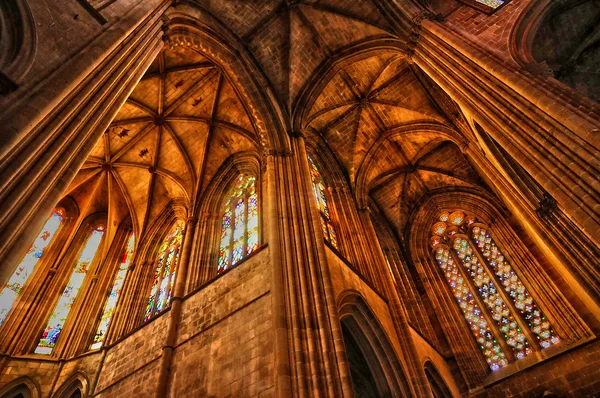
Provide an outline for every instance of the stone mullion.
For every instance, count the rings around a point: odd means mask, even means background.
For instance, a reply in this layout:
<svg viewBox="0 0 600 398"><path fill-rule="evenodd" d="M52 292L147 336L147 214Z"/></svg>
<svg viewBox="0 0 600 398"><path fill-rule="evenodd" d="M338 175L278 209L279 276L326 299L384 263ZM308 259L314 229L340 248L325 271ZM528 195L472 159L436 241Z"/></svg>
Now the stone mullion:
<svg viewBox="0 0 600 398"><path fill-rule="evenodd" d="M428 296L432 303L450 347L457 361L460 371L470 389L480 385L482 381L489 372L489 367L476 342L462 312L458 306L441 271L435 261L427 259L416 265L417 270L424 283Z"/></svg>
<svg viewBox="0 0 600 398"><path fill-rule="evenodd" d="M3 353L7 351L7 344L10 345L10 341L14 341L25 329L21 329L24 325L23 319L33 320L34 314L40 312L39 307L45 305L45 301L43 296L39 291L45 291L48 287L49 271L51 279L54 275L54 271L50 271L53 266L64 253L76 235L78 225L76 217L65 217L61 226L46 252L31 274L14 303L12 308L2 325L1 332L0 346Z"/></svg>
<svg viewBox="0 0 600 398"><path fill-rule="evenodd" d="M127 232L121 229L117 233L112 242L108 242L106 232L98 252L107 254L103 257L91 264L83 284L62 330L61 335L65 334L65 344L54 354L61 358L69 358L77 354L89 351L92 339L90 335L95 334L98 326L98 317L103 311L103 305L110 291L106 291L106 287L110 282L109 274L115 276L117 263L127 239ZM110 248L106 248L110 243Z"/></svg>
<svg viewBox="0 0 600 398"><path fill-rule="evenodd" d="M488 58L484 68L481 54L453 36L438 24L424 20L422 35L416 50L415 62L456 101L465 109L516 159L523 159L523 166L569 211L571 216L593 236L597 237L600 226L599 218L593 204L599 192L594 188L598 162L597 151L586 141L591 131L599 126L587 122L575 112L570 112L569 117L555 115L556 120L564 121L564 125L555 124L550 127L549 112L556 113L568 110L564 103L555 108L548 106L544 109L532 107L532 100L545 106L547 102L543 94L522 80L515 82L514 71L505 70L502 65ZM542 166L557 153L559 167L552 170ZM561 134L551 135L546 130L561 131ZM504 83L497 78L501 75L505 75ZM588 201L581 199L586 195L590 197Z"/></svg>
<svg viewBox="0 0 600 398"><path fill-rule="evenodd" d="M144 24L117 48L113 52L102 65L95 70L72 96L71 101L63 101L46 121L28 134L30 139L11 155L11 165L3 170L2 180L10 183L2 188L2 220L0 224L0 255L11 263L18 250L14 244L17 239L33 239L36 231L42 226L45 218L75 176L75 171L81 167L98 139L110 123L160 49L161 23L159 16L155 15L148 23ZM13 270L7 267L0 267L0 280L6 280ZM21 167L24 162L29 165L29 172L24 172Z"/></svg>
<svg viewBox="0 0 600 398"><path fill-rule="evenodd" d="M42 308L35 308L35 315L31 317L31 323L22 326L24 330L16 346L15 354L27 354L33 352L38 343L42 333L48 322L72 274L78 258L93 228L94 227L87 222L80 224L75 235L69 244L53 266L47 273L46 280L36 292L36 301L40 302ZM64 340L59 336L55 349L62 345ZM54 349L52 355L55 355Z"/></svg>
<svg viewBox="0 0 600 398"><path fill-rule="evenodd" d="M116 276L119 271L121 264L119 261L120 256L127 250L127 245L133 232L133 231L127 228L124 232L124 240L121 247L121 250L115 252L114 268L113 268L112 272L107 272L108 281L106 286L109 286L105 291L105 295L104 300L100 299L101 307L100 311L96 317L96 324L89 340L91 345L97 329L102 315L108 299L108 295L112 289ZM108 329L104 338L103 346L109 342L113 335L117 335L117 326L116 322L120 313L126 309L123 307L125 288L125 284L127 280L132 272L132 261L128 266L121 290L120 296L117 301L109 323ZM132 257L131 260L134 260L135 253L132 253Z"/></svg>
<svg viewBox="0 0 600 398"><path fill-rule="evenodd" d="M516 358L512 347L507 344L504 333L501 332L497 323L490 314L491 310L478 293L478 289L473 282L468 274L469 270L465 270L463 262L457 255L453 248L447 247L455 263L465 282L468 286L477 304L482 311L482 314L485 318L488 325L492 331L500 345L509 363L515 362ZM503 294L502 299L512 313L512 308L508 306L506 298ZM516 321L520 321L518 314L512 314ZM518 324L523 331L523 325L519 322ZM501 288L496 290L500 292ZM495 278L493 283L496 283ZM497 283L496 286L500 286Z"/></svg>
<svg viewBox="0 0 600 398"><path fill-rule="evenodd" d="M178 326L180 321L182 309L182 303L185 292L185 288L191 254L193 247L195 228L197 219L193 218L188 218L185 229L185 233L183 241L181 245L181 254L177 266L177 271L175 284L172 291L170 310L168 315L169 321L166 338L163 344L160 362L160 369L158 377L156 392L156 398L162 398L168 396L170 370L171 370L173 354L177 341Z"/></svg>
<svg viewBox="0 0 600 398"><path fill-rule="evenodd" d="M141 257L139 252L141 247L140 242L138 241L132 262L130 263L122 289L122 294L117 304L115 311L111 320L111 324L109 328L109 334L105 337L104 346L111 344L121 336L125 334L127 329L127 320L132 318L131 310L133 307L132 303L133 297L137 297L138 293L136 288L137 282L140 277Z"/></svg>
<svg viewBox="0 0 600 398"><path fill-rule="evenodd" d="M70 309L62 328L56 344L51 355L58 358L68 358L74 356L80 342L81 333L84 332L89 325L89 319L90 311L87 310L91 304L90 299L94 292L96 284L95 270L107 259L102 257L102 254L107 252L104 249L108 243L105 228L101 243L96 252L92 261L89 265L85 277ZM68 276L59 296L53 305L57 304L74 271L81 252L90 237L90 233L97 224L93 224L86 233L79 249L78 254L67 271Z"/></svg>
<svg viewBox="0 0 600 398"><path fill-rule="evenodd" d="M551 262L564 279L570 285L577 296L587 307L584 311L591 311L597 319L600 315L600 306L595 298L600 297L600 274L595 269L595 256L588 267L592 270L592 276L585 279L584 286L573 273L581 264L569 258L569 252L565 253L565 250L575 244L570 242L577 242L580 237L565 235L567 233L563 223L557 222L554 226L552 233L548 233L548 225L544 225L544 219L541 220L534 210L535 204L530 204L517 188L513 186L510 180L495 169L498 165L494 166L486 156L468 146L464 148L467 157L479 172L479 174L485 177L489 185L495 187L497 194L525 228L536 244ZM553 215L561 210L557 209L548 218L554 220ZM563 239L555 239L554 234L565 238Z"/></svg>
<svg viewBox="0 0 600 398"><path fill-rule="evenodd" d="M365 233L365 238L372 242L370 246L370 251L372 254L372 259L376 273L376 279L381 281L384 294L388 300L388 304L396 332L401 346L405 348L406 352L400 353L401 360L406 366L405 372L410 386L412 396L419 396L428 397L432 395L424 370L418 360L419 356L413 339L411 333L411 328L408 322L408 314L395 288L389 271L382 265L386 264L385 256L379 243L368 208L360 212L360 216Z"/></svg>
<svg viewBox="0 0 600 398"><path fill-rule="evenodd" d="M492 238L517 275L540 310L548 319L553 329L558 332L561 339L576 340L590 336L590 330L580 318L576 316L574 310L565 299L545 273L522 245L519 240L503 222L498 225L486 227ZM503 245L502 242L514 242L509 245Z"/></svg>
<svg viewBox="0 0 600 398"><path fill-rule="evenodd" d="M523 333L526 337L534 351L540 351L541 347L535 334L531 330L527 324L519 309L516 307L514 302L497 276L487 260L479 251L472 240L468 235L461 235L467 242L484 271L490 278L496 286L497 293L499 294ZM504 334L500 332L502 336Z"/></svg>

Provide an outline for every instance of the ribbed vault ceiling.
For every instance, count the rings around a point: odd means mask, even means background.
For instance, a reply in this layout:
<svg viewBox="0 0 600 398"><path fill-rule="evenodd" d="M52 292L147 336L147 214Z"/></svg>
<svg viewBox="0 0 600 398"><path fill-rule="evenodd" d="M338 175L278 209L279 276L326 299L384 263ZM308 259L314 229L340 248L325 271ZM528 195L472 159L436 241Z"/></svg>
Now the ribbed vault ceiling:
<svg viewBox="0 0 600 398"><path fill-rule="evenodd" d="M476 187L481 185L481 181L457 146L429 125L453 129L452 124L438 110L435 99L423 86L404 57L396 54L382 54L358 61L339 70L331 79L314 102L304 127L322 136L349 177L352 185L356 187L357 179L362 178L365 190L375 201L399 232L404 228L408 215L424 196L437 189L451 187Z"/></svg>
<svg viewBox="0 0 600 398"><path fill-rule="evenodd" d="M291 107L301 90L317 67L335 53L354 44L378 38L394 36L392 26L374 1L322 0L205 0L198 3L223 23L244 43L265 72L280 100L284 106Z"/></svg>
<svg viewBox="0 0 600 398"><path fill-rule="evenodd" d="M257 135L243 104L230 83L220 69L192 49L177 47L162 52L148 70L99 142L74 180L68 192L88 214L98 211L108 211L110 225L115 226L130 213L135 231L140 233L152 223L170 201L183 201L189 208L201 190L208 184L224 160L234 153L257 148Z"/></svg>
<svg viewBox="0 0 600 398"><path fill-rule="evenodd" d="M136 233L142 234L171 202L178 201L191 207L225 160L234 153L259 149L258 138L245 104L221 69L192 48L178 46L162 51L135 89L74 180L67 194L75 198L85 214L106 210L109 215L109 232L130 214ZM425 195L440 188L481 186L481 182L457 146L435 131L421 126L434 125L453 130L453 125L442 113L434 95L426 89L414 69L401 53L382 50L352 63L336 64L325 81L318 81L317 90L302 100L309 107L300 111L305 116L301 127L305 132L320 135L355 189L359 180L362 188L377 204L400 232L404 226L409 213ZM238 37L270 82L282 105L292 114L292 106L310 82L316 82L315 73L331 57L349 47L375 39L394 37L393 28L380 7L371 1L321 0L288 1L274 0L205 0L198 3Z"/></svg>

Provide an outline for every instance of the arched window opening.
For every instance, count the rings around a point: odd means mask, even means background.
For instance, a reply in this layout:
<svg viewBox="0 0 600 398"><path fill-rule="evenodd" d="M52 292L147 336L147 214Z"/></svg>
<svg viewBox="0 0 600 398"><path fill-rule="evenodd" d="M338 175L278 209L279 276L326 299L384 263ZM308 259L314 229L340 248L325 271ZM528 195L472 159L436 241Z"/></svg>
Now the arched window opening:
<svg viewBox="0 0 600 398"><path fill-rule="evenodd" d="M338 247L335 229L331 220L326 197L326 189L324 181L316 165L309 156L308 159L311 166L311 178L316 199L320 215L320 220L325 240L327 241L336 248Z"/></svg>
<svg viewBox="0 0 600 398"><path fill-rule="evenodd" d="M133 256L135 239L133 234L131 234L124 252L120 259L120 265L114 280L111 291L107 299L94 340L91 346L91 349L99 349L103 344L110 322L118 301L120 294L131 260Z"/></svg>
<svg viewBox="0 0 600 398"><path fill-rule="evenodd" d="M259 245L259 228L258 197L256 189L256 179L254 176L242 175L237 179L235 186L229 191L223 204L222 210L223 214L219 255L217 272L220 273L230 268L247 256L257 250Z"/></svg>
<svg viewBox="0 0 600 398"><path fill-rule="evenodd" d="M58 338L87 273L97 253L103 238L105 230L104 226L99 226L92 230L82 250L76 265L68 283L57 303L48 323L36 348L34 353L45 354L50 354L55 346Z"/></svg>
<svg viewBox="0 0 600 398"><path fill-rule="evenodd" d="M56 208L53 211L41 231L16 269L0 294L0 325L1 325L11 309L17 297L35 268L50 246L65 217L65 211L61 208Z"/></svg>
<svg viewBox="0 0 600 398"><path fill-rule="evenodd" d="M506 366L509 362L509 356L520 359L531 354L538 345L542 349L558 343L559 338L500 249L495 243L488 231L488 227L478 222L476 218L461 211L456 211L452 213L443 212L433 227L430 241L434 257L443 273L462 312L490 367L494 371Z"/></svg>
<svg viewBox="0 0 600 398"><path fill-rule="evenodd" d="M154 276L151 292L146 309L144 318L144 322L148 321L166 308L170 301L174 285L178 262L185 226L182 221L178 221L174 226L170 234L164 240L159 249L157 265Z"/></svg>

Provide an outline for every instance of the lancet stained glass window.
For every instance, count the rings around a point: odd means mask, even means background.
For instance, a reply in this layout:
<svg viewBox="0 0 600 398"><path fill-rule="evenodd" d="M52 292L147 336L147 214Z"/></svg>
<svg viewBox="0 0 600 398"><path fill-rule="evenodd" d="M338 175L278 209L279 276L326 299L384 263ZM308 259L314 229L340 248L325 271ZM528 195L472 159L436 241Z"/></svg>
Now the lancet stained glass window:
<svg viewBox="0 0 600 398"><path fill-rule="evenodd" d="M38 263L45 254L65 217L64 209L60 208L56 208L52 213L34 242L33 243L25 256L19 264L6 285L0 294L0 326L10 311L17 297Z"/></svg>
<svg viewBox="0 0 600 398"><path fill-rule="evenodd" d="M97 349L101 347L103 343L113 314L120 295L121 289L123 285L131 260L133 256L135 239L133 234L131 234L124 252L120 260L119 268L114 280L111 291L108 297L101 317L99 326L95 335L94 340L91 346L91 349Z"/></svg>
<svg viewBox="0 0 600 398"><path fill-rule="evenodd" d="M164 240L159 249L157 264L155 271L150 295L144 316L144 322L146 322L169 306L176 275L179 256L185 227L183 221L178 221L173 227L172 231Z"/></svg>
<svg viewBox="0 0 600 398"><path fill-rule="evenodd" d="M537 344L542 349L558 343L559 338L539 308L490 235L487 226L478 222L474 216L466 215L463 211L442 212L438 221L433 225L430 243L433 248L434 257L443 272L450 287L490 367L494 371L509 364L502 346L507 347L515 359L521 359L531 354Z"/></svg>
<svg viewBox="0 0 600 398"><path fill-rule="evenodd" d="M220 273L233 266L245 257L258 249L259 243L259 228L258 197L256 189L256 177L247 175L241 175L237 180L234 186L229 192L223 205L223 213L220 246L217 272Z"/></svg>
<svg viewBox="0 0 600 398"><path fill-rule="evenodd" d="M309 156L308 158L310 165L311 177L313 188L317 203L320 215L320 220L324 237L330 244L337 248L338 247L335 229L331 220L326 197L326 188L322 177L316 165Z"/></svg>
<svg viewBox="0 0 600 398"><path fill-rule="evenodd" d="M85 244L67 285L57 303L34 353L46 354L50 354L55 346L58 338L87 273L100 246L104 233L104 226L99 226L92 230Z"/></svg>

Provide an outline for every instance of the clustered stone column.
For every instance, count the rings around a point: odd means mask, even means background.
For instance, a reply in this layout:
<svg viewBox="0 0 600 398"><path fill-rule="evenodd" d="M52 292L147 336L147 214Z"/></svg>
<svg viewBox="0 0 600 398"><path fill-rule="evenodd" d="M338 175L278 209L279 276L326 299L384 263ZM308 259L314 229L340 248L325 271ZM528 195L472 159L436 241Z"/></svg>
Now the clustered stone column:
<svg viewBox="0 0 600 398"><path fill-rule="evenodd" d="M316 232L320 230L316 200L311 189L309 167L303 137L296 135L291 138L291 150L269 151L266 158L267 167L268 235L274 275L273 288L274 323L276 339L276 391L278 396L353 396L351 382L344 351L342 334L325 255L323 237Z"/></svg>
<svg viewBox="0 0 600 398"><path fill-rule="evenodd" d="M39 115L37 120L22 120L18 118L0 121L4 125L9 126L9 130L4 132L0 145L0 227L0 255L3 259L3 264L17 264L42 226L53 207L57 203L98 140L101 136L162 47L162 24L161 15L168 6L167 1L145 18L140 18L140 23L131 31L124 26L119 34L125 36L118 40L122 43L102 59L103 54L94 53L98 48L88 53L83 53L81 62L98 63L98 67L70 92L65 92L65 98L55 98L56 108L42 110L46 115ZM14 267L0 266L0 281L5 282L14 271ZM120 30L116 28L109 33L114 34Z"/></svg>

